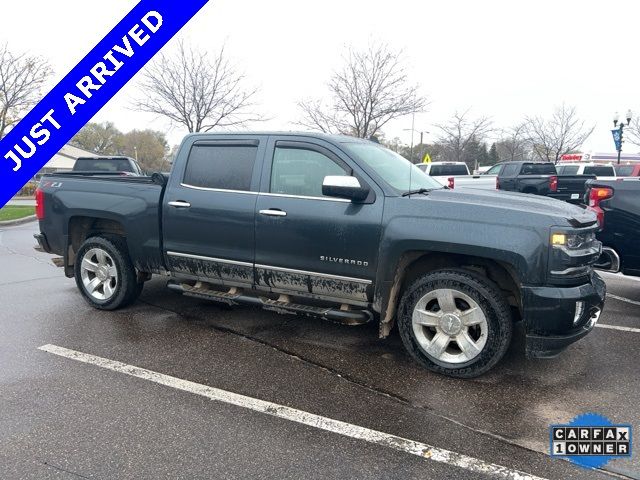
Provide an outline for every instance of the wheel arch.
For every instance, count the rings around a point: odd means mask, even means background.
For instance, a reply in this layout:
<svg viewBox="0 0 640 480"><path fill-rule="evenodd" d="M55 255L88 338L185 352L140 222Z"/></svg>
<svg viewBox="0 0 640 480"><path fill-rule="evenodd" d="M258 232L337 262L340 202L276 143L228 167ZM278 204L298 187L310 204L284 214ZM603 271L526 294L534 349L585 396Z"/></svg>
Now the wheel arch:
<svg viewBox="0 0 640 480"><path fill-rule="evenodd" d="M432 271L449 268L459 268L484 275L496 284L504 293L508 303L516 313L516 319L522 319L522 307L520 287L521 283L514 266L505 261L478 256L443 252L409 251L402 254L397 263L394 277L390 287L387 301L383 305L380 312L380 326L379 331L380 337L387 337L394 326L398 306L403 293L412 282L421 275Z"/></svg>
<svg viewBox="0 0 640 480"><path fill-rule="evenodd" d="M77 253L80 247L85 240L90 237L102 234L116 235L126 240L127 235L124 227L122 223L114 219L88 216L73 216L69 219L67 231L67 243L64 257L65 275L69 277L73 277L74 266Z"/></svg>

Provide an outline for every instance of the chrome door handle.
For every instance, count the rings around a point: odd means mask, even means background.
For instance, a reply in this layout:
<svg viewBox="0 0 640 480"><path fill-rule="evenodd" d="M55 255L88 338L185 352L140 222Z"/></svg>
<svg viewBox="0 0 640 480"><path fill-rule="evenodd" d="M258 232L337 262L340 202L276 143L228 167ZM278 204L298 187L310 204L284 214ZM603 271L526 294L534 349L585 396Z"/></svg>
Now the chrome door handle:
<svg viewBox="0 0 640 480"><path fill-rule="evenodd" d="M178 208L188 208L192 205L188 202L183 201L177 200L179 201L169 201L168 204L170 206Z"/></svg>
<svg viewBox="0 0 640 480"><path fill-rule="evenodd" d="M265 209L259 211L260 214L270 216L286 216L287 214L285 211L273 209Z"/></svg>

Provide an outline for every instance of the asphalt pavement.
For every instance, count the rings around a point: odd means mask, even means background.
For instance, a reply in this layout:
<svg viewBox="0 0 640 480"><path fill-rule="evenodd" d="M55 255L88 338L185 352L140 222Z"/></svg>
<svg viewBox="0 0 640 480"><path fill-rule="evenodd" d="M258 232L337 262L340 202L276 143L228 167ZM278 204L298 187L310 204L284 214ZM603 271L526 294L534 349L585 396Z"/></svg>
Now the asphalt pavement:
<svg viewBox="0 0 640 480"><path fill-rule="evenodd" d="M640 280L616 275L604 275L610 294L598 328L554 360L525 360L522 342L515 342L502 362L488 374L474 380L455 380L420 369L404 352L396 331L388 340L378 340L376 325L349 327L305 317L278 314L247 307L227 307L178 295L165 289L166 277L148 282L138 303L117 312L98 312L84 302L72 281L50 262L50 255L33 251L36 222L0 230L0 470L2 478L283 478L521 478L519 472L550 479L640 478L640 456L612 461L601 471L588 471L548 456L549 426L588 412L597 412L616 422L640 425L638 367L640 363Z"/></svg>

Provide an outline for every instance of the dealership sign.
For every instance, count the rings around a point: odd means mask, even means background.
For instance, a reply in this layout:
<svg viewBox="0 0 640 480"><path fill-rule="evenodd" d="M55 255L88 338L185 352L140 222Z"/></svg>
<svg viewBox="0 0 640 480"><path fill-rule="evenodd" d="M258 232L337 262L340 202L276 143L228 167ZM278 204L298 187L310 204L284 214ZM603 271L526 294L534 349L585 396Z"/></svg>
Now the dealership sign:
<svg viewBox="0 0 640 480"><path fill-rule="evenodd" d="M190 0L179 2L171 0L141 0L25 117L0 141L0 208L14 195L94 116L209 0Z"/></svg>

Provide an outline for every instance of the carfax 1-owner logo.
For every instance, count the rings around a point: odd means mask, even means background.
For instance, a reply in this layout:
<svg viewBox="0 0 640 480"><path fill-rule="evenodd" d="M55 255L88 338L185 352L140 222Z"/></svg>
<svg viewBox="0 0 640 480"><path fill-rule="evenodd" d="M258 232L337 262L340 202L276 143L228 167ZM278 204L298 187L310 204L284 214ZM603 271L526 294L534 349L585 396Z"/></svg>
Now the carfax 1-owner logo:
<svg viewBox="0 0 640 480"><path fill-rule="evenodd" d="M628 424L614 424L607 418L601 415L593 413L586 413L576 417L567 425L552 425L550 429L550 456L565 458L580 466L588 468L597 468L602 467L612 460L618 458L631 457L632 449L632 427Z"/></svg>

